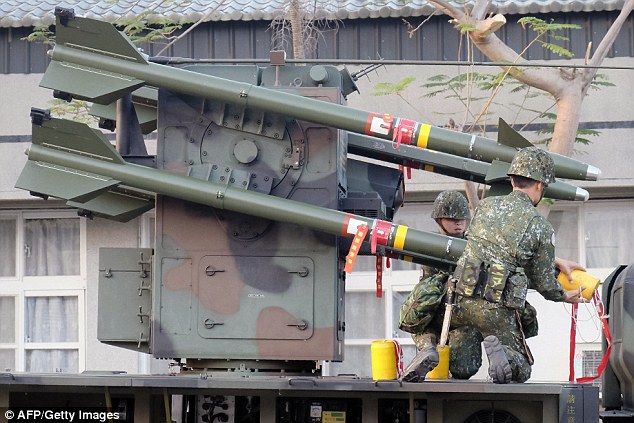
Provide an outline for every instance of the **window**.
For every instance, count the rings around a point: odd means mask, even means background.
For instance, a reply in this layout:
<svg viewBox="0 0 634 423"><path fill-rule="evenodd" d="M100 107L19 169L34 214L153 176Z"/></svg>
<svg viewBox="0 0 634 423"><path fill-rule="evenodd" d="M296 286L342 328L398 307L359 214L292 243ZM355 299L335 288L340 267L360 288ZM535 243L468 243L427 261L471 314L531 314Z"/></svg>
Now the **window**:
<svg viewBox="0 0 634 423"><path fill-rule="evenodd" d="M630 200L619 200L617 201L602 201L583 203L556 203L548 217L556 231L557 241L556 249L559 256L577 261L589 268L613 268L622 264L629 264L634 262L634 251L628 245L634 237L634 225L630 224L634 221L634 202Z"/></svg>
<svg viewBox="0 0 634 423"><path fill-rule="evenodd" d="M70 211L25 211L21 212L0 212L0 336L0 370L36 372L78 372L84 370L85 315L84 304L86 283L83 269L85 245L84 234L85 222Z"/></svg>

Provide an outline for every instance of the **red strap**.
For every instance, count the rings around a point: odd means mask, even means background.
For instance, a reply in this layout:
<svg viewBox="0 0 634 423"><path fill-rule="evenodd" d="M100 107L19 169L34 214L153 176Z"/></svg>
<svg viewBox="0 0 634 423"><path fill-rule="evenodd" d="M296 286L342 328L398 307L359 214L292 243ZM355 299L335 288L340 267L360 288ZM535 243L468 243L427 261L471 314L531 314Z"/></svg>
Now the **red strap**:
<svg viewBox="0 0 634 423"><path fill-rule="evenodd" d="M397 378L399 379L403 377L404 366L403 359L403 352L402 348L397 340L392 340L392 341L395 345L396 358Z"/></svg>
<svg viewBox="0 0 634 423"><path fill-rule="evenodd" d="M362 224L357 227L357 231L350 247L350 249L346 258L346 263L344 269L345 273L351 273L359 251L362 243L366 236L368 231L368 225Z"/></svg>
<svg viewBox="0 0 634 423"><path fill-rule="evenodd" d="M576 341L576 325L578 313L578 304L574 303L572 306L571 318L570 333L569 361L569 381L573 382L575 377L574 362L575 357Z"/></svg>
<svg viewBox="0 0 634 423"><path fill-rule="evenodd" d="M382 257L380 256L376 256L376 297L381 299L382 295L382 274L383 270L382 261Z"/></svg>
<svg viewBox="0 0 634 423"><path fill-rule="evenodd" d="M396 146L392 145L394 149L398 149L402 143L410 145L413 137L416 124L416 122L411 120L403 119L398 119L397 123L395 126L393 134L393 140L396 144Z"/></svg>
<svg viewBox="0 0 634 423"><path fill-rule="evenodd" d="M612 341L608 323L607 318L604 313L603 303L600 301L598 292L595 291L592 298L593 303L596 305L598 314L602 324L604 337L605 337L607 344L606 352L597 368L597 375L595 376L578 378L577 382L581 383L585 383L590 382L600 377L605 369L607 365L611 351L612 345Z"/></svg>
<svg viewBox="0 0 634 423"><path fill-rule="evenodd" d="M376 255L376 248L377 244L380 245L385 246L388 244L389 236L391 231L392 225L390 222L379 220L378 219L374 221L370 240L371 248L371 253Z"/></svg>

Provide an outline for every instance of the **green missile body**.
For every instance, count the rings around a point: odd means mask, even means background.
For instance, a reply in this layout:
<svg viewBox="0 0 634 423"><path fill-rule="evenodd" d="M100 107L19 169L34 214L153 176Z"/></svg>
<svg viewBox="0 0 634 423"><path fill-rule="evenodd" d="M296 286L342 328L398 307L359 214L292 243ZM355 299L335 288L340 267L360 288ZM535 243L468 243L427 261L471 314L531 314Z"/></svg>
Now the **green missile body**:
<svg viewBox="0 0 634 423"><path fill-rule="evenodd" d="M483 137L457 132L402 118L394 118L387 114L369 112L341 105L303 97L292 93L171 67L149 62L125 36L109 23L91 19L57 15L56 45L51 53L52 61L39 85L80 98L103 104L108 104L144 85L149 85L199 97L221 101L247 108L272 112L357 133L394 141L398 145L409 145L438 151L487 162L498 160L510 163L518 149L532 144L507 125L501 124L499 130L499 142ZM600 174L599 169L571 158L551 153L556 167L556 177L583 180L596 180Z"/></svg>
<svg viewBox="0 0 634 423"><path fill-rule="evenodd" d="M375 242L390 251L407 256L416 255L434 258L440 262L451 263L457 261L466 245L453 238L417 230L378 219L374 219L247 190L192 177L146 167L125 162L103 134L81 123L59 119L50 119L33 124L33 141L28 153L28 161L15 186L42 195L48 195L68 200L78 205L92 201L109 194L112 189L129 187L139 190L152 192L220 209L229 210L275 221L296 224L333 235L352 237L356 234L357 226L365 224L370 228L366 241Z"/></svg>
<svg viewBox="0 0 634 423"><path fill-rule="evenodd" d="M407 145L403 145L397 150L391 147L393 142L364 135L354 134L348 134L348 151L353 154L406 166L413 168L471 181L488 184L496 188L491 190L497 195L504 194L504 187L508 193L512 190L506 174L511 163L496 161L489 163L426 149L422 149ZM546 187L545 198L574 201L587 201L590 195L586 190L562 181L558 181Z"/></svg>

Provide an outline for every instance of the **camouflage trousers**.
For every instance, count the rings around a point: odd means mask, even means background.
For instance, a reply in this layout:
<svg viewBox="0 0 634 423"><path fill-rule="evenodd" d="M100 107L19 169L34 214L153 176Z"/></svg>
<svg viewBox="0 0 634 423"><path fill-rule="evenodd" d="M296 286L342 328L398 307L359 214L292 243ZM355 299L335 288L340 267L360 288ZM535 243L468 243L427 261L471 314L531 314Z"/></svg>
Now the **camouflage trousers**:
<svg viewBox="0 0 634 423"><path fill-rule="evenodd" d="M470 361L474 364L481 360L481 350L480 343L486 336L493 335L499 339L505 350L512 370L512 381L521 382L528 380L531 374L531 366L528 361L524 347L520 330L515 310L504 307L499 304L490 302L483 298L458 297L457 301L452 313L451 325L452 331L462 329L467 335L451 339L451 331L449 343L453 360L454 350L463 350L455 353L462 357L455 358ZM478 357L467 358L467 354L474 354ZM474 336L473 331L477 332L479 336ZM473 344L477 341L477 345Z"/></svg>
<svg viewBox="0 0 634 423"><path fill-rule="evenodd" d="M453 379L469 379L478 371L482 364L481 343L483 339L482 335L476 330L467 326L453 329L449 332L448 344L450 348L450 356L449 369ZM418 350L436 346L440 337L440 327L436 331L431 324L424 333L411 335L415 343Z"/></svg>

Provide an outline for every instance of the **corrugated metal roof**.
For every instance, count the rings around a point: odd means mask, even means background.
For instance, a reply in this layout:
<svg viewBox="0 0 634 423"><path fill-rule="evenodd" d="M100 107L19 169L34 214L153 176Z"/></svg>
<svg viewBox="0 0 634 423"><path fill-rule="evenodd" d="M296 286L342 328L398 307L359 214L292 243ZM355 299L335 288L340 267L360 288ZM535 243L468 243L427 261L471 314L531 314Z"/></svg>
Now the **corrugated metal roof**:
<svg viewBox="0 0 634 423"><path fill-rule="evenodd" d="M197 21L204 17L208 21L234 21L271 20L282 15L289 0L186 0L182 1L148 0L127 1L93 0L66 1L62 0L0 0L0 27L27 27L54 24L53 12L56 6L73 8L77 16L96 18L111 21L121 17L137 15L146 11L153 11L160 15L166 16L178 22ZM356 19L397 17L412 17L432 14L435 9L424 0L405 1L401 0L319 0L313 1L299 0L307 2L317 18L338 19ZM555 12L584 12L617 10L622 8L624 0L493 0L492 11L507 14L531 14ZM205 16L217 6L217 9L209 16ZM473 0L467 0L466 4L473 4Z"/></svg>

